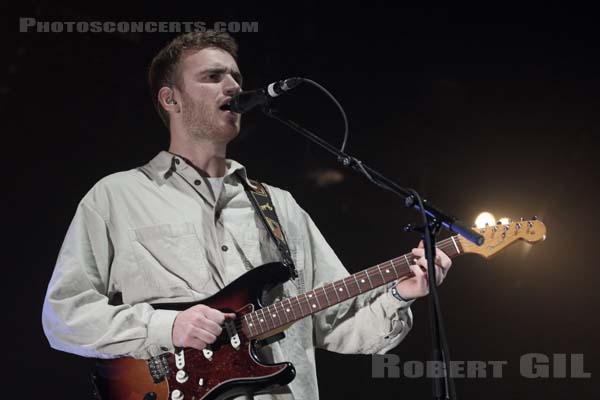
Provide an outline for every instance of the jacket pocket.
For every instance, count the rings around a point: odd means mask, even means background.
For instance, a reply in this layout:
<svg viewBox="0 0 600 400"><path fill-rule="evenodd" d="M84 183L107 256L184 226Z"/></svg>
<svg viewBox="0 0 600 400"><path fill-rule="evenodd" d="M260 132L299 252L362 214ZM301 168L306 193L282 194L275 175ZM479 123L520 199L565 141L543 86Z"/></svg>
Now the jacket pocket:
<svg viewBox="0 0 600 400"><path fill-rule="evenodd" d="M136 228L131 231L131 242L138 267L136 271L131 272L136 275L131 277L139 286L136 291L148 290L143 296L150 297L154 299L162 299L188 297L193 297L193 292L201 292L212 285L212 278L211 267L208 261L208 254L206 249L203 245L193 223L186 222L179 224L166 224Z"/></svg>

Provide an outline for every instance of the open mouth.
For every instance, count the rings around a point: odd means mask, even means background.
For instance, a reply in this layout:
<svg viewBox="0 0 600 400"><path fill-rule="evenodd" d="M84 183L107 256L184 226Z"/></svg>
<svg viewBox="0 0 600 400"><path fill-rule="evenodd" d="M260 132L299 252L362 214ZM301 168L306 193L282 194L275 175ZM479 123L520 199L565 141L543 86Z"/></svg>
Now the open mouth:
<svg viewBox="0 0 600 400"><path fill-rule="evenodd" d="M219 107L221 110L226 111L231 111L231 100L229 100Z"/></svg>

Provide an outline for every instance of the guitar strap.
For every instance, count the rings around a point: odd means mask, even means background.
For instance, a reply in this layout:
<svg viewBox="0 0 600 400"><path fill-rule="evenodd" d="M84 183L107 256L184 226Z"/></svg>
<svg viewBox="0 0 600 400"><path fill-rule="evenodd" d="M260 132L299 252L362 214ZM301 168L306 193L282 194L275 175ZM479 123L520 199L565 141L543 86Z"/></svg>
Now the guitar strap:
<svg viewBox="0 0 600 400"><path fill-rule="evenodd" d="M294 279L298 277L297 271L292 259L289 247L271 199L270 195L264 186L259 182L252 180L249 181L257 188L255 189L248 185L244 178L236 172L236 175L244 187L246 193L252 205L272 239L273 239L282 258L282 263L288 270L290 278Z"/></svg>

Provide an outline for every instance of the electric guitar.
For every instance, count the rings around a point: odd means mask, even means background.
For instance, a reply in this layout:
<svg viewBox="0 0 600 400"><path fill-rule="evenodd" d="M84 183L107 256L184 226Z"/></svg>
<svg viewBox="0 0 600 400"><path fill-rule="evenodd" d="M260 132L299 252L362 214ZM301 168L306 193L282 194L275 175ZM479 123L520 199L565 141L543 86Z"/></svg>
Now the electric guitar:
<svg viewBox="0 0 600 400"><path fill-rule="evenodd" d="M271 337L282 332L295 322L310 315L400 278L413 276L408 266L413 258L410 253L377 265L305 293L264 306L260 302L262 292L288 280L288 271L279 263L269 263L249 271L211 297L194 303L153 304L156 309L184 310L199 303L226 312L235 312L236 318L225 322L223 332L214 344L202 351L190 348L176 349L174 354L168 353L146 360L123 358L97 361L95 376L96 389L102 400L222 400L244 394L264 393L290 382L295 378L295 367L289 362L270 364L262 362L255 352L257 341ZM542 222L535 219L485 227L479 230L485 239L484 245L478 246L458 235L440 241L435 245L451 257L473 252L488 258L520 239L532 244L545 240L546 228Z"/></svg>

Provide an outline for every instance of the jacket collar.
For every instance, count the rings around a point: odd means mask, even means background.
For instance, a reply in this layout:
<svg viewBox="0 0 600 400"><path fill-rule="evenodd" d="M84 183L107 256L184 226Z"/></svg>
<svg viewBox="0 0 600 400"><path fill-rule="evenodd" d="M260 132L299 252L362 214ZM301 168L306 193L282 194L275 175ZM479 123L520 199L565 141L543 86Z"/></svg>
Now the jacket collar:
<svg viewBox="0 0 600 400"><path fill-rule="evenodd" d="M160 185L164 184L176 172L182 172L189 168L194 169L192 162L182 156L166 151L161 151L148 163L144 166L140 168L145 174ZM226 159L227 171L225 175L227 177L236 173L249 185L255 189L256 187L248 178L245 166L234 160L230 159Z"/></svg>

